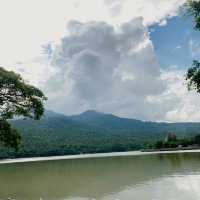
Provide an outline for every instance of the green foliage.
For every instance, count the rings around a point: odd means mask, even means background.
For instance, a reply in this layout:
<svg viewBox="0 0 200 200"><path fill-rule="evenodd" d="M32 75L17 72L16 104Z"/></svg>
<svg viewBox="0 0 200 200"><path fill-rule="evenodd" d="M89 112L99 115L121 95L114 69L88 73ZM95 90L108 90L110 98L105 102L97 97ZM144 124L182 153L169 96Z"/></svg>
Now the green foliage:
<svg viewBox="0 0 200 200"><path fill-rule="evenodd" d="M185 147L193 146L194 147L199 146L200 148L200 135L197 135L193 137L187 137L169 141L166 141L160 140L155 143L152 148L153 150L154 148L157 149L174 148L176 148L180 146L184 148Z"/></svg>
<svg viewBox="0 0 200 200"><path fill-rule="evenodd" d="M170 133L169 135L168 133L167 139L166 137L167 142L176 142L177 141L177 137L176 134L172 133Z"/></svg>
<svg viewBox="0 0 200 200"><path fill-rule="evenodd" d="M155 147L156 149L160 149L164 147L164 142L161 140L160 140L155 143Z"/></svg>
<svg viewBox="0 0 200 200"><path fill-rule="evenodd" d="M4 120L0 120L0 141L6 146L13 148L15 148L15 149L17 152L20 144L21 138L21 137L18 133L18 131L16 129L12 128L10 124L6 121Z"/></svg>
<svg viewBox="0 0 200 200"><path fill-rule="evenodd" d="M14 117L15 116L21 116L28 117L36 119L40 119L44 111L43 103L46 98L42 92L40 90L33 86L25 83L21 76L11 71L7 71L1 67L0 68L0 118L5 119L10 119Z"/></svg>
<svg viewBox="0 0 200 200"><path fill-rule="evenodd" d="M187 73L186 76L187 85L189 90L194 90L200 93L200 65L199 61L195 60L194 60L191 68L189 68ZM200 1L198 0L188 0L186 4L186 8L189 14L193 17L194 21L194 26L196 30L200 31Z"/></svg>
<svg viewBox="0 0 200 200"><path fill-rule="evenodd" d="M157 149L173 148L177 148L179 144L179 142L177 141L170 141L166 142L162 141L159 141L155 143L154 148Z"/></svg>
<svg viewBox="0 0 200 200"><path fill-rule="evenodd" d="M195 60L194 62L193 60L193 64L192 67L188 69L188 71L186 75L186 78L189 91L190 90L194 90L198 92L199 94L200 92L200 64L199 62Z"/></svg>
<svg viewBox="0 0 200 200"><path fill-rule="evenodd" d="M24 81L20 75L15 73L11 71L8 71L0 67L0 140L4 145L12 147L17 150L19 146L20 142L20 137L18 133L15 129L11 128L9 123L5 120L11 119L14 117L20 116L27 117L35 119L40 119L44 111L43 102L47 99L44 95L40 90L35 87L24 82Z"/></svg>
<svg viewBox="0 0 200 200"><path fill-rule="evenodd" d="M199 133L200 127L200 123L165 123L147 122L131 119L120 118L112 115L108 115L100 113L85 113L75 116L66 116L50 112L46 112L40 121L29 119L24 120L20 119L11 121L13 127L20 131L22 143L18 152L17 153L7 148L0 148L0 158L47 156L66 155L88 153L99 153L110 152L127 151L138 150L146 148L148 149L153 148L157 140L164 141L169 132L176 133L178 138L186 138L192 135ZM167 143L166 146L172 146L175 144L173 143L169 145Z"/></svg>
<svg viewBox="0 0 200 200"><path fill-rule="evenodd" d="M194 140L193 140L195 144L196 144L200 145L200 135L196 135L194 138Z"/></svg>
<svg viewBox="0 0 200 200"><path fill-rule="evenodd" d="M194 18L195 28L195 29L200 30L200 1L198 0L188 0L187 4L186 2L186 7L189 14Z"/></svg>

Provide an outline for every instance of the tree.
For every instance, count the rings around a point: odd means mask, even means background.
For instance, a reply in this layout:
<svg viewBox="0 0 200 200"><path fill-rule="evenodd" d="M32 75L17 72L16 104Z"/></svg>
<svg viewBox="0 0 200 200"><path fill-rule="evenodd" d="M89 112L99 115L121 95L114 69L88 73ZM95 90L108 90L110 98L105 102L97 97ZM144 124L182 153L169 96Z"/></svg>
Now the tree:
<svg viewBox="0 0 200 200"><path fill-rule="evenodd" d="M194 138L194 143L200 145L200 135L196 135Z"/></svg>
<svg viewBox="0 0 200 200"><path fill-rule="evenodd" d="M156 149L160 149L164 147L164 142L160 140L155 143L155 147Z"/></svg>
<svg viewBox="0 0 200 200"><path fill-rule="evenodd" d="M200 62L196 60L194 60L191 68L189 68L186 75L186 79L189 91L190 90L194 90L200 93ZM198 0L188 0L188 1L186 4L186 8L189 14L193 17L194 21L194 26L196 30L200 31L200 1Z"/></svg>
<svg viewBox="0 0 200 200"><path fill-rule="evenodd" d="M188 0L186 4L186 7L189 14L193 17L195 26L194 26L196 30L200 30L200 1L198 0Z"/></svg>
<svg viewBox="0 0 200 200"><path fill-rule="evenodd" d="M12 128L10 124L5 120L0 120L0 141L6 145L7 146L12 147L10 148L15 148L15 149L17 152L20 144L21 138L17 130Z"/></svg>
<svg viewBox="0 0 200 200"><path fill-rule="evenodd" d="M191 68L189 68L187 72L186 77L188 88L190 90L194 90L198 92L199 94L200 92L200 65L199 61L195 60L194 60Z"/></svg>
<svg viewBox="0 0 200 200"><path fill-rule="evenodd" d="M44 110L44 101L47 99L41 91L35 87L29 84L25 83L25 82L20 75L13 72L5 70L4 68L0 67L0 142L7 146L14 148L17 150L20 144L21 138L17 130L12 128L7 119L11 119L14 117L18 117L20 116L32 118L36 120L39 120L43 114Z"/></svg>

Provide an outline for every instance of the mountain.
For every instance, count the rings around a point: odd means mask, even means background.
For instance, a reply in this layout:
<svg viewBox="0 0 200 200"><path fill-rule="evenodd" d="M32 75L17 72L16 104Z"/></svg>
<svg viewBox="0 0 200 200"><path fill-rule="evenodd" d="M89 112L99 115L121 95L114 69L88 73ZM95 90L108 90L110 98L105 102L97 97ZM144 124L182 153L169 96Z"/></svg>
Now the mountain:
<svg viewBox="0 0 200 200"><path fill-rule="evenodd" d="M78 115L69 117L75 121L80 122L81 122L101 128L118 131L132 132L134 134L140 133L141 134L165 134L170 132L174 132L180 136L186 136L190 134L195 134L199 132L200 130L200 123L175 123L153 122L143 121L139 120L126 118L121 118L111 114L106 114L91 110L85 112Z"/></svg>
<svg viewBox="0 0 200 200"><path fill-rule="evenodd" d="M22 145L20 151L16 153L9 149L1 147L0 150L0 158L14 157L45 156L70 154L89 153L102 152L135 150L137 149L144 148L146 144L154 143L156 140L165 138L168 133L172 132L176 133L178 137L191 136L200 133L200 123L162 123L141 121L135 119L121 118L111 114L102 113L92 110L90 110L78 115L67 116L50 111L46 111L43 118L39 121L36 121L29 119L24 120L20 119L11 121L12 125L19 130L22 136Z"/></svg>
<svg viewBox="0 0 200 200"><path fill-rule="evenodd" d="M99 126L97 127L102 127L110 129L122 129L127 130L132 129L136 129L144 126L144 122L143 122L139 120L123 118L121 118L111 114L107 114L98 112L96 111L90 110L75 116L71 116L71 119L92 125Z"/></svg>

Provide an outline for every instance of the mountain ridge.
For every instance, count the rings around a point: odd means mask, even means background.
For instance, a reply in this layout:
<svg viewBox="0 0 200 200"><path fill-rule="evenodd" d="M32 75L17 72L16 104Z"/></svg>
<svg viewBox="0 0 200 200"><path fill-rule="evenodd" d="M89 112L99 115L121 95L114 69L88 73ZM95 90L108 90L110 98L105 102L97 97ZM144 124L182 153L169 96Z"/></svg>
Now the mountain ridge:
<svg viewBox="0 0 200 200"><path fill-rule="evenodd" d="M149 123L166 124L195 124L200 123L200 122L184 122L186 121L180 122L175 122L159 121L143 120L134 118L126 117L121 117L114 114L102 112L96 110L90 109L92 110L87 110L78 114L70 115L68 115L52 111L51 110L47 110L47 113L53 113L57 115L61 115L66 117L73 118L89 116L93 116L97 115L102 116L107 116L114 117L119 119L132 120L145 123Z"/></svg>
<svg viewBox="0 0 200 200"><path fill-rule="evenodd" d="M135 150L142 149L160 139L164 139L166 135L173 132L179 137L190 137L200 133L200 123L189 123L191 122L183 123L151 122L119 117L111 114L102 113L94 110L89 110L78 115L67 116L59 113L46 110L41 120L37 121L31 119L21 120L23 119L12 120L11 122L14 127L18 129L22 137L22 145L18 153L16 153L9 149L0 146L0 158L21 157L49 156L60 155L64 155L86 153L98 153Z"/></svg>

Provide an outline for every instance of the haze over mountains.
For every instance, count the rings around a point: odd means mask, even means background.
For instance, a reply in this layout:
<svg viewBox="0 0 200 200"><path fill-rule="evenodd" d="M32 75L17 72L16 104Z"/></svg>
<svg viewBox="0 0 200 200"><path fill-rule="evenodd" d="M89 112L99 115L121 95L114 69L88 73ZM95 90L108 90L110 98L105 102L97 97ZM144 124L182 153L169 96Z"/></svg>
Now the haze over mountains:
<svg viewBox="0 0 200 200"><path fill-rule="evenodd" d="M174 132L182 136L186 136L191 133L198 133L200 127L200 123L195 123L197 122L191 123L175 123L155 122L141 121L141 120L125 118L121 118L111 114L107 114L98 112L94 110L89 110L79 115L68 117L71 119L88 124L89 125L93 125L110 130L122 131L122 130L126 131L130 131L134 134L140 133L141 134L151 134L149 133L153 132L156 134L160 134L165 133Z"/></svg>
<svg viewBox="0 0 200 200"><path fill-rule="evenodd" d="M101 152L137 150L145 147L145 145L150 144L159 139L163 139L168 133L173 132L179 137L188 137L200 133L200 123L169 123L147 122L134 119L121 118L111 114L102 113L92 110L90 110L78 115L68 116L49 111L45 111L45 116L39 121L30 120L30 119L23 120L21 119L12 121L13 126L20 130L23 142L20 150L17 154L8 149L2 148L0 152L0 157L16 157L39 156L63 155L68 154L91 153Z"/></svg>

